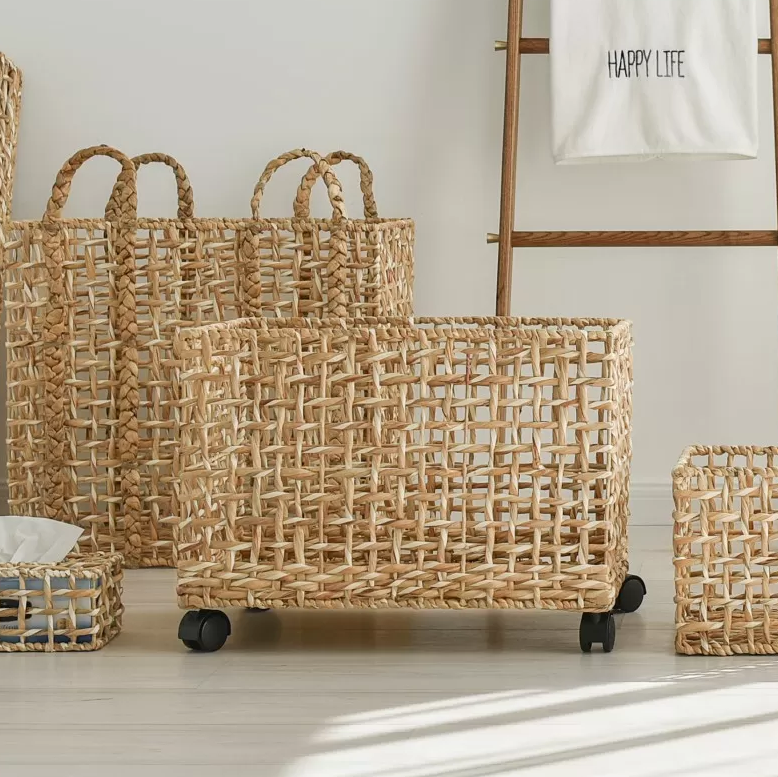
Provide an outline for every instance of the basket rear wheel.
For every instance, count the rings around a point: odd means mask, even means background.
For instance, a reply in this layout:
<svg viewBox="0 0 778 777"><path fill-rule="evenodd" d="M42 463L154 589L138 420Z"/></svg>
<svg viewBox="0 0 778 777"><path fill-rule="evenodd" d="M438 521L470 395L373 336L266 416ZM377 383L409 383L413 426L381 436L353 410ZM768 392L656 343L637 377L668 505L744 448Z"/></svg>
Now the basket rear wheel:
<svg viewBox="0 0 778 777"><path fill-rule="evenodd" d="M647 593L647 589L644 581L639 577L630 574L626 578L620 590L615 607L616 611L622 613L633 613L639 610Z"/></svg>

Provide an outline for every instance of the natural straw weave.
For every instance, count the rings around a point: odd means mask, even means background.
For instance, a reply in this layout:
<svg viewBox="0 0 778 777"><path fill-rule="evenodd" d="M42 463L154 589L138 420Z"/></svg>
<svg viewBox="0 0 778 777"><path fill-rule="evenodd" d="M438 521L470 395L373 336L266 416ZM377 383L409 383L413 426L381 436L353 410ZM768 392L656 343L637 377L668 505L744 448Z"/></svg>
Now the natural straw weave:
<svg viewBox="0 0 778 777"><path fill-rule="evenodd" d="M626 573L632 382L630 323L615 320L419 319L272 322L255 319L182 331L177 344L182 361L181 518L177 533L179 602L182 608L297 607L536 608L610 612Z"/></svg>
<svg viewBox="0 0 778 777"><path fill-rule="evenodd" d="M373 175L363 159L342 150L323 159L310 151L296 150L282 155L269 163L257 184L251 204L253 222L241 230L242 259L247 265L246 299L252 314L271 317L300 317L348 316L360 318L382 315L413 315L413 305L415 224L410 219L388 220L379 218L372 190ZM260 212L266 187L275 173L290 162L306 156L315 162L303 179L294 204L295 217L291 219L261 219ZM364 220L352 220L348 218L340 184L330 167L346 159L359 165L365 212ZM310 209L310 195L313 184L321 178L326 185L333 210L332 219L312 219Z"/></svg>
<svg viewBox="0 0 778 777"><path fill-rule="evenodd" d="M15 174L22 89L22 73L4 54L0 53L0 224L4 224L11 216L13 191Z"/></svg>
<svg viewBox="0 0 778 777"><path fill-rule="evenodd" d="M8 624L0 622L0 633L7 637L18 638L18 642L0 641L0 652L63 652L99 650L120 633L124 608L122 604L122 560L120 555L95 554L90 556L72 555L57 565L23 564L0 564L0 621L7 618L26 623L30 617L46 617L46 629L28 626L9 630L2 627ZM3 580L13 580L13 587L9 588ZM78 618L89 621L78 625Z"/></svg>
<svg viewBox="0 0 778 777"><path fill-rule="evenodd" d="M676 599L676 649L680 654L725 656L748 654L778 654L778 447L690 447L684 453L673 473L675 512L674 544Z"/></svg>
<svg viewBox="0 0 778 777"><path fill-rule="evenodd" d="M7 410L9 501L12 512L65 520L85 528L82 550L114 552L124 550L122 465L135 461L133 418L137 416L137 369L124 362L125 350L133 346L135 301L131 272L137 238L133 226L137 204L134 166L128 158L113 149L101 148L82 152L71 159L59 173L43 221L14 223L4 247L4 279L6 307L8 389ZM75 171L94 155L110 156L122 164L121 178L126 184L118 201L116 221L61 219Z"/></svg>
<svg viewBox="0 0 778 777"><path fill-rule="evenodd" d="M363 313L406 311L412 304L413 221L347 220L340 185L328 163L312 152L294 151L272 162L260 179L252 204L255 220L194 219L192 189L182 167L171 157L157 153L130 160L113 149L100 147L77 153L60 172L43 222L18 222L5 246L8 347L8 414L10 503L13 511L65 520L85 528L82 551L123 551L129 567L173 565L172 525L178 513L173 477L179 417L176 383L172 372L174 328L223 321L247 315L317 315L330 310L359 317ZM105 213L101 220L62 219L61 214L75 171L94 155L110 156L122 164L122 172ZM136 167L153 161L171 166L176 177L179 202L178 219L137 219ZM301 187L295 208L306 215L289 219L259 219L263 191L275 171L291 160L308 157L315 163ZM310 188L317 176L325 178L336 219L316 220L307 217ZM370 172L363 160L341 152L332 161L350 158L360 165L366 204L374 214Z"/></svg>

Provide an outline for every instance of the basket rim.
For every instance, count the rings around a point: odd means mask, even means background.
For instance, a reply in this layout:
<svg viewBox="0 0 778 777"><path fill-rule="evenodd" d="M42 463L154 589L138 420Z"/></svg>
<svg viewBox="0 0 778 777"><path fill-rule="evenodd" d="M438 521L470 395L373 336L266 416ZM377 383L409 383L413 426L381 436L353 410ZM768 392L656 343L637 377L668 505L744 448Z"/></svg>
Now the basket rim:
<svg viewBox="0 0 778 777"><path fill-rule="evenodd" d="M60 563L12 563L8 562L0 563L0 578L17 575L21 572L35 576L45 573L55 577L65 577L75 572L91 577L94 573L104 571L123 564L123 555L119 553L93 553L87 554L71 553Z"/></svg>
<svg viewBox="0 0 778 777"><path fill-rule="evenodd" d="M758 456L774 455L778 458L778 446L760 446L692 445L684 449L672 473L675 479L709 473L736 474L745 473L778 475L778 465L774 468L754 466L736 466L722 465L712 466L700 464L693 464L693 457L715 455Z"/></svg>
<svg viewBox="0 0 778 777"><path fill-rule="evenodd" d="M178 335L184 340L194 340L214 333L236 331L265 331L269 332L291 330L305 334L325 331L340 330L351 332L378 329L416 330L432 327L444 327L456 334L460 331L469 335L484 335L508 333L514 336L517 332L531 336L543 333L555 334L559 332L571 333L575 336L597 341L631 334L633 325L631 321L626 319L593 318L491 317L401 317L328 318L318 319L296 318L266 318L259 316L193 327L177 328Z"/></svg>
<svg viewBox="0 0 778 777"><path fill-rule="evenodd" d="M410 218L351 218L340 220L319 218L280 217L276 218L206 217L197 216L191 219L143 217L121 221L110 221L104 218L62 218L52 219L49 223L64 228L104 229L108 224L134 225L138 229L150 229L175 228L185 230L196 230L201 227L261 231L280 229L287 231L304 230L313 227L319 229L336 226L347 231L362 231L366 227L377 230L404 228L415 228L415 221ZM11 220L8 225L11 230L44 229L45 219Z"/></svg>

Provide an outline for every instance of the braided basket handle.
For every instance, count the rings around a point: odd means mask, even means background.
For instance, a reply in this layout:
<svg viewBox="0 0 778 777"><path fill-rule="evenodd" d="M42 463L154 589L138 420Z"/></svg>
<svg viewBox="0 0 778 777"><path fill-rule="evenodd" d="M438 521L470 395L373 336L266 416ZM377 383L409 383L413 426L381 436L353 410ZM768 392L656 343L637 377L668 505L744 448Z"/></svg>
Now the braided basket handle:
<svg viewBox="0 0 778 777"><path fill-rule="evenodd" d="M378 211L373 189L373 173L369 166L363 158L346 151L336 151L324 158L329 165L334 166L344 161L351 161L359 167L360 175L360 185L363 196L365 219L378 218ZM313 187L320 178L319 172L314 164L309 170L302 180L295 202L295 217L305 219L310 218L310 198Z"/></svg>
<svg viewBox="0 0 778 777"><path fill-rule="evenodd" d="M134 157L132 161L136 170L145 165L158 163L163 164L171 168L175 176L177 189L178 205L178 220L188 220L194 218L194 201L193 190L188 176L184 168L174 157L161 153L150 153ZM105 216L107 220L115 220L118 200L122 184L117 180L107 206Z"/></svg>
<svg viewBox="0 0 778 777"><path fill-rule="evenodd" d="M114 213L115 220L121 218L133 220L137 218L137 175L135 167L131 159L116 149L105 145L101 145L81 150L75 154L63 165L56 178L44 216L44 222L62 218L62 212L67 202L74 176L84 163L95 156L105 156L114 159L120 163L122 168L115 186L117 191L116 206Z"/></svg>
<svg viewBox="0 0 778 777"><path fill-rule="evenodd" d="M330 164L317 153L303 149L298 149L282 155L269 163L262 175L255 189L251 204L252 216L257 220L260 216L261 203L266 186L277 170L292 161L302 158L310 158L314 163L314 167L317 171L317 176L322 178L327 186L329 198L333 208L333 220L344 220L348 218L344 201L341 184L335 175ZM297 212L297 204L295 204L295 212Z"/></svg>

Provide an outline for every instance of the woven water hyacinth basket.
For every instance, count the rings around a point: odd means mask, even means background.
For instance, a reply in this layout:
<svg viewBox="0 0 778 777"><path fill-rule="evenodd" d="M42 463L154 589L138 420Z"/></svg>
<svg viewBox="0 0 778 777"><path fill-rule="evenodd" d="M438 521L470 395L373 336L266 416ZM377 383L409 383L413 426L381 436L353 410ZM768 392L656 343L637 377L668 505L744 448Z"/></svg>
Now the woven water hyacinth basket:
<svg viewBox="0 0 778 777"><path fill-rule="evenodd" d="M89 556L74 554L58 564L0 564L0 652L55 652L94 651L102 648L121 632L123 610L122 599L122 560L120 555L93 554Z"/></svg>
<svg viewBox="0 0 778 777"><path fill-rule="evenodd" d="M0 224L4 224L11 216L12 201L15 173L22 91L22 74L9 58L0 52Z"/></svg>
<svg viewBox="0 0 778 777"><path fill-rule="evenodd" d="M12 511L69 521L85 529L81 551L123 552L128 567L174 565L173 524L179 515L174 483L179 407L172 341L176 327L226 321L250 314L272 316L337 314L359 316L376 313L408 312L412 304L414 226L412 221L377 219L369 170L363 160L343 152L331 156L334 164L347 158L359 164L368 217L362 220L347 219L341 188L328 162L315 153L296 150L273 161L262 175L251 204L255 218L242 220L194 218L192 188L182 167L171 157L156 153L131 160L109 147L96 147L76 154L60 171L43 221L16 222L4 246L8 349L8 416L10 504ZM123 166L103 219L63 219L62 215L75 171L93 156L110 156ZM176 177L180 211L176 219L140 219L137 214L137 167L154 161L170 166ZM262 219L259 214L264 189L276 170L301 157L314 161L297 194L294 219ZM335 214L331 219L311 219L308 211L311 186L318 176L324 179Z"/></svg>
<svg viewBox="0 0 778 777"><path fill-rule="evenodd" d="M725 656L748 654L778 654L778 448L716 446L688 448L673 473L675 512L674 542L676 602L676 649L680 654Z"/></svg>
<svg viewBox="0 0 778 777"><path fill-rule="evenodd" d="M181 608L292 607L534 608L599 613L612 611L626 576L632 386L631 325L620 320L448 319L271 322L255 319L181 331L177 345L182 364L181 517L177 532L179 601ZM182 638L196 647L197 623L182 624Z"/></svg>

